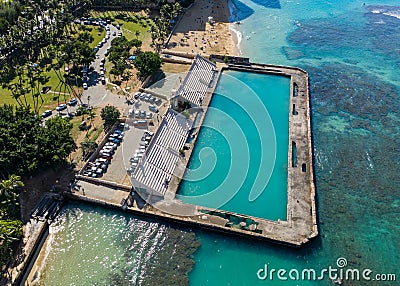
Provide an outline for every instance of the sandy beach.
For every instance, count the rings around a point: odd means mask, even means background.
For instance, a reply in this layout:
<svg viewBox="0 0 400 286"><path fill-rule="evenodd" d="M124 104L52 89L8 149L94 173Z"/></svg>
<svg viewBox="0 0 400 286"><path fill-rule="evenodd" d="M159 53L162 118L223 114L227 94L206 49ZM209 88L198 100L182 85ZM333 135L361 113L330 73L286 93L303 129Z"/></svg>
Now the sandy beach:
<svg viewBox="0 0 400 286"><path fill-rule="evenodd" d="M228 26L230 26L229 19L230 13L227 0L218 0L214 1L208 0L196 0L190 8L186 10L168 43L168 50L179 52L184 52L203 55L217 54L228 55L237 55L238 53L234 39L237 37L232 37L232 33ZM208 18L213 16L214 24L209 23Z"/></svg>

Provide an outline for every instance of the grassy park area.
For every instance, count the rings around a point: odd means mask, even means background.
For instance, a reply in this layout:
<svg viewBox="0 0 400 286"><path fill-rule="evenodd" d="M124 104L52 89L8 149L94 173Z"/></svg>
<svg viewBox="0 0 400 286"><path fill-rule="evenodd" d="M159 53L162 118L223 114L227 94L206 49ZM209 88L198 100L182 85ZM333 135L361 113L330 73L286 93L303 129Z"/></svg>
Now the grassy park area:
<svg viewBox="0 0 400 286"><path fill-rule="evenodd" d="M49 78L48 82L45 85L50 87L51 91L45 94L42 94L42 98L44 102L39 112L41 112L47 109L51 109L58 105L58 102L62 103L69 100L72 97L68 94L68 90L67 90L59 84L59 80L54 70L51 70L43 74ZM92 36L93 36L94 40L90 43L90 47L93 48L104 38L106 33L104 29L100 27L96 26L88 26L84 28L80 25L75 24L71 24L71 30L77 32L73 32L75 36L86 31ZM0 105L5 104L10 104L14 105L16 102L12 95L11 91L7 89L2 88L0 84ZM26 97L28 103L33 107L33 101L32 96L28 95ZM81 85L81 81L77 81L78 85L74 85L74 88L82 90Z"/></svg>
<svg viewBox="0 0 400 286"><path fill-rule="evenodd" d="M108 11L104 12L92 11L90 15L94 18L110 19L114 25L121 25L121 30L123 34L128 40L137 39L141 40L143 44L143 50L147 50L150 48L151 40L150 34L148 31L152 22L151 18L150 20L147 15L142 12L122 11Z"/></svg>

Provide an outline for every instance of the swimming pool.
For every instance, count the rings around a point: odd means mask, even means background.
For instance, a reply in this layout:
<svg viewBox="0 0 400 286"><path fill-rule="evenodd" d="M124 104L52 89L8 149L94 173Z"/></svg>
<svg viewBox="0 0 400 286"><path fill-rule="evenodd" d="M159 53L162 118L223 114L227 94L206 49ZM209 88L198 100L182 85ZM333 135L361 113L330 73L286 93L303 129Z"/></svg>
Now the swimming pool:
<svg viewBox="0 0 400 286"><path fill-rule="evenodd" d="M286 220L287 192L288 140L289 119L290 77L260 73L227 70L222 73L205 117L186 171L177 193L177 198L189 203L274 220Z"/></svg>

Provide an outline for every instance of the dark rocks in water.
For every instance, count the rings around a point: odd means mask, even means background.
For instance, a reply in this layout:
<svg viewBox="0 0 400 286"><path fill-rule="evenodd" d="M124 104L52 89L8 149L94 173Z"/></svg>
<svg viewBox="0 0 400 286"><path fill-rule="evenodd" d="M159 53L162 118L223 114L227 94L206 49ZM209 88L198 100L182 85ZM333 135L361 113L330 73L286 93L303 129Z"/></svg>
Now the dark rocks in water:
<svg viewBox="0 0 400 286"><path fill-rule="evenodd" d="M358 128L366 130L373 132L375 132L375 129L368 120L355 119L351 119L353 120L350 120L350 126L355 129Z"/></svg>
<svg viewBox="0 0 400 286"><path fill-rule="evenodd" d="M367 74L361 69L351 66L338 63L334 63L316 67L311 66L303 67L310 73L310 91L313 111L323 114L335 113L341 111L362 118L379 121L390 113L399 114L398 108L400 101L398 94L400 93L398 89L393 85L383 81L371 74Z"/></svg>
<svg viewBox="0 0 400 286"><path fill-rule="evenodd" d="M356 47L361 52L368 52L372 51L386 58L388 58L394 62L394 68L400 69L400 51L397 46L400 41L400 35L398 28L400 20L394 16L399 14L399 7L381 6L367 6L368 12L364 13L366 20L366 24L361 26L355 24L348 19L346 15L333 18L327 18L315 19L308 21L302 21L301 25L292 33L288 36L288 41L306 53L311 58L318 54L326 52L335 54L335 51L346 50L352 50Z"/></svg>
<svg viewBox="0 0 400 286"><path fill-rule="evenodd" d="M289 47L281 47L282 51L285 55L288 60L297 60L302 58L303 56L304 58L304 53L300 50Z"/></svg>
<svg viewBox="0 0 400 286"><path fill-rule="evenodd" d="M107 278L107 285L184 285L188 285L188 274L194 266L193 253L201 246L194 232L188 231L170 225L166 225L156 231L148 232L146 242L142 241L137 241L132 245L130 239L125 239L124 247L129 247L134 251L127 251L123 260L127 261L126 267L118 272L114 272ZM132 262L136 272L132 280ZM138 256L137 251L143 252Z"/></svg>

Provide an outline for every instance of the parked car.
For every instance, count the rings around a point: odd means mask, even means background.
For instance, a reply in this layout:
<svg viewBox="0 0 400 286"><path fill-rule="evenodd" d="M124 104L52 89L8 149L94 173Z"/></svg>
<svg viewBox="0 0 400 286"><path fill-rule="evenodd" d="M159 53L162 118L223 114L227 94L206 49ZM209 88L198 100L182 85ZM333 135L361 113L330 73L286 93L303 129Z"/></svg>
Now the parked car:
<svg viewBox="0 0 400 286"><path fill-rule="evenodd" d="M100 151L99 153L99 157L102 158L104 158L108 160L111 160L112 156L112 154L108 152Z"/></svg>
<svg viewBox="0 0 400 286"><path fill-rule="evenodd" d="M146 118L149 119L151 119L153 115L152 112L147 112L146 114Z"/></svg>
<svg viewBox="0 0 400 286"><path fill-rule="evenodd" d="M143 109L141 112L140 110L140 118L146 118L146 113Z"/></svg>
<svg viewBox="0 0 400 286"><path fill-rule="evenodd" d="M140 117L140 110L135 110L134 115L137 119L138 118Z"/></svg>
<svg viewBox="0 0 400 286"><path fill-rule="evenodd" d="M160 105L162 102L163 101L159 98L156 98L154 103L158 105Z"/></svg>
<svg viewBox="0 0 400 286"><path fill-rule="evenodd" d="M73 116L69 113L61 116L63 119L72 119Z"/></svg>
<svg viewBox="0 0 400 286"><path fill-rule="evenodd" d="M154 105L150 105L149 108L149 110L154 112L157 113L158 112L158 108Z"/></svg>
<svg viewBox="0 0 400 286"><path fill-rule="evenodd" d="M114 33L111 35L115 37L116 36L116 32L112 32Z"/></svg>
<svg viewBox="0 0 400 286"><path fill-rule="evenodd" d="M118 126L119 129L124 130L128 130L129 129L129 125L126 123L120 123Z"/></svg>
<svg viewBox="0 0 400 286"><path fill-rule="evenodd" d="M103 154L108 154L108 153L112 155L115 153L115 150L112 148L103 147L100 152Z"/></svg>
<svg viewBox="0 0 400 286"><path fill-rule="evenodd" d="M117 147L117 144L111 142L107 142L104 146L109 147L107 148L112 148L114 151Z"/></svg>
<svg viewBox="0 0 400 286"><path fill-rule="evenodd" d="M141 100L143 100L145 98L146 94L147 93L140 93L139 98Z"/></svg>
<svg viewBox="0 0 400 286"><path fill-rule="evenodd" d="M61 104L55 108L57 109L55 110L60 111L65 110L67 107L67 105L65 104Z"/></svg>
<svg viewBox="0 0 400 286"><path fill-rule="evenodd" d="M115 134L115 133L109 136L116 139L117 139L121 141L123 140L123 136L119 134Z"/></svg>
<svg viewBox="0 0 400 286"><path fill-rule="evenodd" d="M136 99L138 99L141 94L140 92L135 92L134 97Z"/></svg>
<svg viewBox="0 0 400 286"><path fill-rule="evenodd" d="M43 118L50 116L52 114L52 110L47 110L43 112L42 115Z"/></svg>
<svg viewBox="0 0 400 286"><path fill-rule="evenodd" d="M122 141L116 138L110 137L109 137L108 141L114 143L118 144L118 146L121 142Z"/></svg>
<svg viewBox="0 0 400 286"><path fill-rule="evenodd" d="M107 160L103 158L99 158L95 160L99 162L102 164L109 164L109 160L108 162Z"/></svg>
<svg viewBox="0 0 400 286"><path fill-rule="evenodd" d="M88 84L87 83L83 83L83 87L86 91L88 88Z"/></svg>
<svg viewBox="0 0 400 286"><path fill-rule="evenodd" d="M73 99L69 100L68 105L72 106L77 104L78 100L75 98L71 98Z"/></svg>

